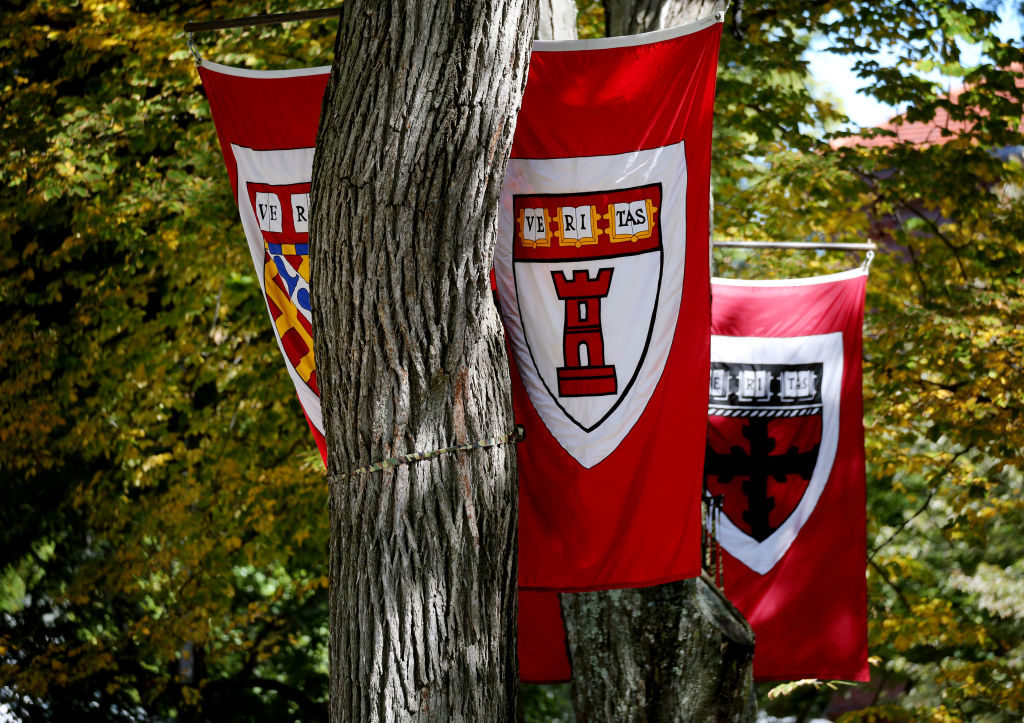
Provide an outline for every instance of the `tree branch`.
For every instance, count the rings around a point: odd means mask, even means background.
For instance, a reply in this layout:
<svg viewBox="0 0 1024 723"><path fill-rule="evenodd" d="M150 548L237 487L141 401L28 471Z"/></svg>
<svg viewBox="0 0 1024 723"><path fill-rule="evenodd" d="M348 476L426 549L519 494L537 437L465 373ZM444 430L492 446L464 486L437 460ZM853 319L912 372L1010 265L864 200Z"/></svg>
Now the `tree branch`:
<svg viewBox="0 0 1024 723"><path fill-rule="evenodd" d="M869 558L868 562L876 571L881 577L885 583L891 587L907 611L910 612L911 608L909 603L905 596L898 586L890 579L882 568L876 562Z"/></svg>
<svg viewBox="0 0 1024 723"><path fill-rule="evenodd" d="M938 479L949 471L958 458L972 449L973 445L970 445L962 450L954 454L951 460L945 465L943 469L934 475L929 482L930 491L925 501L915 513L904 521L886 540L875 548L868 556L868 563L872 562L876 554L883 548L892 542L900 532L907 527L907 525L923 513L927 508L937 491L937 485Z"/></svg>
<svg viewBox="0 0 1024 723"><path fill-rule="evenodd" d="M908 242L906 246L911 262L911 267L921 289L920 301L923 306L929 306L931 301L927 286L920 268L917 256L912 245Z"/></svg>
<svg viewBox="0 0 1024 723"><path fill-rule="evenodd" d="M950 249L960 270L962 279L967 282L967 273L959 252L964 248L953 243L941 230L937 222L928 217L912 205L907 203L898 192L893 194L903 207L928 225L931 229L936 238L937 238ZM897 217L898 220L902 227L902 221Z"/></svg>
<svg viewBox="0 0 1024 723"><path fill-rule="evenodd" d="M778 8L766 8L749 16L752 21L761 22L773 19L779 16L782 11ZM803 4L807 9L816 9L830 4L832 0L806 0Z"/></svg>
<svg viewBox="0 0 1024 723"><path fill-rule="evenodd" d="M958 246L950 239L946 235L935 220L930 218L908 201L897 191L887 189L887 193L891 195L899 204L901 208L910 212L925 223L936 237L951 251L961 273L963 280L967 282L967 274L960 253L967 245ZM879 193L878 181L881 180L876 174L859 171L855 171ZM898 213L894 216L902 229L903 223Z"/></svg>
<svg viewBox="0 0 1024 723"><path fill-rule="evenodd" d="M732 10L732 17L731 32L734 38L741 42L745 39L745 35L742 29L744 0L734 0Z"/></svg>

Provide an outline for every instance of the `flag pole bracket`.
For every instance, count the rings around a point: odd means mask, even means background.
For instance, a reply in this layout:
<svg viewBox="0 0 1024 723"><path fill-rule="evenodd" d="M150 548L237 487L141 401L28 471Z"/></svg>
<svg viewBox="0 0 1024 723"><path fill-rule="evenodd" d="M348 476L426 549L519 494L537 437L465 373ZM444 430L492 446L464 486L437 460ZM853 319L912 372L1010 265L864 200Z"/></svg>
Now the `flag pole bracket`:
<svg viewBox="0 0 1024 723"><path fill-rule="evenodd" d="M195 60L195 65L198 67L202 65L203 60L199 51L195 43L195 36L194 32L186 32L186 42L189 50L192 54Z"/></svg>

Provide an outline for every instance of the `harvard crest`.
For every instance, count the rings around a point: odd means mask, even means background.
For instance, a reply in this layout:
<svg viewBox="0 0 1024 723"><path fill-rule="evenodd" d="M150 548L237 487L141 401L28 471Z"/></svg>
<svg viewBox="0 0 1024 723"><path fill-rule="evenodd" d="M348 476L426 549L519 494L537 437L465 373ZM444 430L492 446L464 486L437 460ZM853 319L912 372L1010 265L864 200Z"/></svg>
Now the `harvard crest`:
<svg viewBox="0 0 1024 723"><path fill-rule="evenodd" d="M822 336L772 339L712 336L712 358L709 394L709 425L705 464L706 487L711 495L722 497L724 520L719 538L728 552L762 575L781 558L813 510L831 472L838 438L839 388L842 372L842 335L837 333Z"/></svg>
<svg viewBox="0 0 1024 723"><path fill-rule="evenodd" d="M506 173L499 216L499 242L495 249L494 273L507 339L530 404L556 442L584 468L592 468L613 453L632 430L655 395L674 344L684 290L687 249L687 166L685 142L615 155L556 158L510 158Z"/></svg>
<svg viewBox="0 0 1024 723"><path fill-rule="evenodd" d="M313 355L308 251L309 183L274 185L250 182L246 189L262 236L264 251L264 291L274 326L289 364L314 393L319 394Z"/></svg>
<svg viewBox="0 0 1024 723"><path fill-rule="evenodd" d="M653 184L629 189L557 195L516 195L513 200L516 228L512 255L520 314L530 354L548 394L570 421L586 432L596 429L615 409L642 366L655 320L661 276L662 252L660 224L661 184ZM560 328L547 328L560 321Z"/></svg>
<svg viewBox="0 0 1024 723"><path fill-rule="evenodd" d="M312 424L319 430L323 429L313 348L309 279L308 232L310 213L310 186L313 148L303 148L263 151L231 144L231 149L236 163L238 205L250 252L265 299L279 347L285 358L287 369L303 407Z"/></svg>

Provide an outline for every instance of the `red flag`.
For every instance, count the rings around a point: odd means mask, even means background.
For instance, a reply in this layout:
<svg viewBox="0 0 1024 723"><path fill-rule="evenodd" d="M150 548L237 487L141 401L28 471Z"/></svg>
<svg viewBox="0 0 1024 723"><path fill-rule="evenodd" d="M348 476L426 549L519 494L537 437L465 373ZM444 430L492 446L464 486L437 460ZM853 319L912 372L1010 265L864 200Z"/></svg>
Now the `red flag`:
<svg viewBox="0 0 1024 723"><path fill-rule="evenodd" d="M512 358L513 395L517 419L528 431L518 450L520 479L519 582L524 589L573 591L649 585L699 575L700 482L706 421L709 323L708 218L712 108L721 24L713 17L687 26L638 36L587 41L536 42L502 196L495 274Z"/></svg>
<svg viewBox="0 0 1024 723"><path fill-rule="evenodd" d="M532 683L557 683L570 681L572 676L559 597L558 593L524 590L519 590L518 638L519 676L522 681Z"/></svg>
<svg viewBox="0 0 1024 723"><path fill-rule="evenodd" d="M319 451L326 466L326 448L313 353L309 284L308 238L309 198L313 152L321 105L330 67L282 71L252 71L204 61L199 68L256 272L277 341Z"/></svg>
<svg viewBox="0 0 1024 723"><path fill-rule="evenodd" d="M723 549L723 581L725 593L746 617L756 633L754 673L756 679L818 678L867 680L865 492L861 356L863 309L867 272L860 269L830 276L780 281L713 280L710 403L705 471L708 491L723 500L717 535Z"/></svg>

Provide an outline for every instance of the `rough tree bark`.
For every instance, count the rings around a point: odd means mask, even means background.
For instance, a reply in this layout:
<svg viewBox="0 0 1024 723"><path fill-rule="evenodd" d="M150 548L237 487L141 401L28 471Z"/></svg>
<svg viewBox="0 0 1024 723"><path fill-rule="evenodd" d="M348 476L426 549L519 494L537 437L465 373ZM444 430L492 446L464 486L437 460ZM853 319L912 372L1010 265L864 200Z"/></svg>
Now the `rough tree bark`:
<svg viewBox="0 0 1024 723"><path fill-rule="evenodd" d="M577 38L577 30L576 25L577 11L575 0L538 0L539 10L539 17L536 38L543 40L564 40Z"/></svg>
<svg viewBox="0 0 1024 723"><path fill-rule="evenodd" d="M753 633L744 619L707 579L697 578L646 588L567 594L561 595L573 670L572 696L577 721L747 721L756 718L752 684Z"/></svg>
<svg viewBox="0 0 1024 723"><path fill-rule="evenodd" d="M640 33L685 24L714 13L717 0L604 0L607 36L615 36Z"/></svg>
<svg viewBox="0 0 1024 723"><path fill-rule="evenodd" d="M752 721L756 715L752 676L754 634L747 622L705 577L646 588L563 594L561 598L573 670L572 696L577 721ZM605 0L608 36L635 33L691 22L714 11L715 0Z"/></svg>
<svg viewBox="0 0 1024 723"><path fill-rule="evenodd" d="M333 66L323 106L313 172L310 240L315 354L326 429L330 474L343 473L379 460L505 434L513 428L509 384L501 326L491 299L488 278L496 231L497 206L525 79L537 14L531 0L487 0L451 3L428 0L348 0L343 4ZM457 453L330 482L330 721L411 720L501 721L514 717L516 689L516 483L513 444Z"/></svg>

